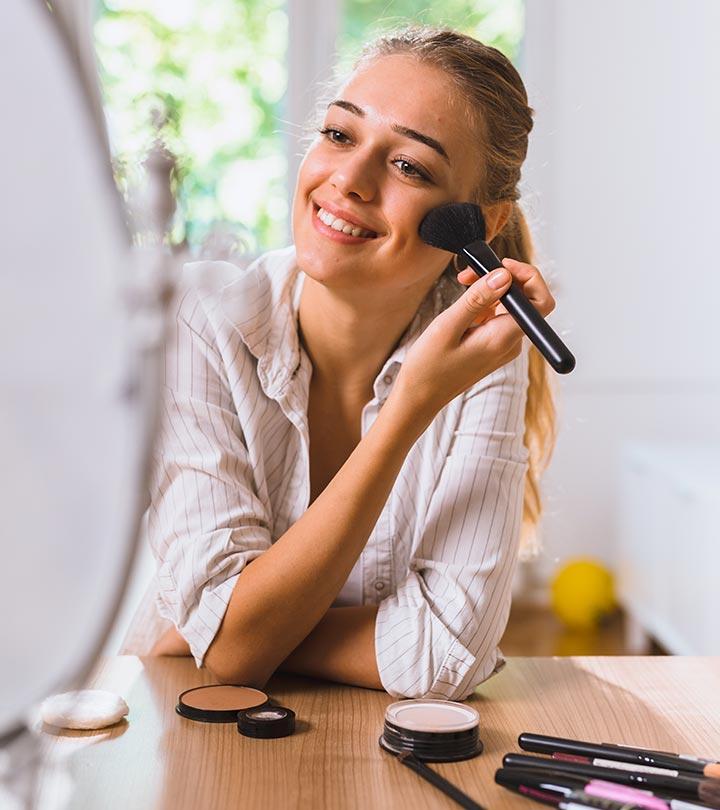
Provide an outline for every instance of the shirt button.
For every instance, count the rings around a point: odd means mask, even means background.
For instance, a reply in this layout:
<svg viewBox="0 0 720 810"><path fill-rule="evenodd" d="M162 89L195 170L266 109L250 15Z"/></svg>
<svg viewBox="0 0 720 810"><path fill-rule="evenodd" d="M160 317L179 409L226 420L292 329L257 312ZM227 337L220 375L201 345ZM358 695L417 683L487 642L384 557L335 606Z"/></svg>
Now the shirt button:
<svg viewBox="0 0 720 810"><path fill-rule="evenodd" d="M383 378L383 382L387 385L390 385L393 381L393 376L389 374L385 374Z"/></svg>
<svg viewBox="0 0 720 810"><path fill-rule="evenodd" d="M383 581L378 579L374 582L374 586L377 591L381 591L385 589L386 585L387 584Z"/></svg>

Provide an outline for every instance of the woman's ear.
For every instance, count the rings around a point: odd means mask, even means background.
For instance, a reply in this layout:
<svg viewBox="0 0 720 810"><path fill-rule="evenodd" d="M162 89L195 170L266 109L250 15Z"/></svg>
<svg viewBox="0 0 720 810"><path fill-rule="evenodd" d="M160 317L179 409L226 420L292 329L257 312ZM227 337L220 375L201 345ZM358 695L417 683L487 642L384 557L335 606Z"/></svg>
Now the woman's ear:
<svg viewBox="0 0 720 810"><path fill-rule="evenodd" d="M504 227L510 217L514 203L511 201L504 201L483 207L483 214L486 225L486 232L485 241L489 243Z"/></svg>

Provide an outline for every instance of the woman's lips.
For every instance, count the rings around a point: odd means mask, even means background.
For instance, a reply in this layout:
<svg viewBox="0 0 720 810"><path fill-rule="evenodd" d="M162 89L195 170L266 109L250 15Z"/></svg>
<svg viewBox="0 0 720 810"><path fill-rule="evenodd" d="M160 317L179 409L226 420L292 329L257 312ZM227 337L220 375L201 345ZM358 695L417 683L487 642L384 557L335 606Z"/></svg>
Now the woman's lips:
<svg viewBox="0 0 720 810"><path fill-rule="evenodd" d="M312 219L314 228L324 236L342 244L364 244L378 237L375 232L354 225L335 216L318 205L313 203ZM334 225L328 224L332 221Z"/></svg>

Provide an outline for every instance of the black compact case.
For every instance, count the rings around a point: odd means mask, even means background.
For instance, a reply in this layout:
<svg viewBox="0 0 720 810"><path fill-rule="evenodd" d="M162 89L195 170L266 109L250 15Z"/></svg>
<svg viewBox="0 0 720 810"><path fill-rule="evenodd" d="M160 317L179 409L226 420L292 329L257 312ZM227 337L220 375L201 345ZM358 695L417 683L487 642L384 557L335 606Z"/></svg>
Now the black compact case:
<svg viewBox="0 0 720 810"><path fill-rule="evenodd" d="M237 727L239 732L245 736L265 739L282 737L291 735L295 729L295 713L290 709L270 702L262 706L240 711L237 715Z"/></svg>

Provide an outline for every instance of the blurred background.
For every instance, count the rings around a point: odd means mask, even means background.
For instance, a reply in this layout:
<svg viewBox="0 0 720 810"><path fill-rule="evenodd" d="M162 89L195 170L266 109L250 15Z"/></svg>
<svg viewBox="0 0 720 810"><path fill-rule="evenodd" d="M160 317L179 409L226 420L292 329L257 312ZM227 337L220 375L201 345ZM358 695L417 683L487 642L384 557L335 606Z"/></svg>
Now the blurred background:
<svg viewBox="0 0 720 810"><path fill-rule="evenodd" d="M545 514L539 555L519 566L512 617L502 648L509 655L663 653L718 654L720 635L711 618L720 612L716 575L720 562L716 509L720 501L720 365L714 304L720 297L720 279L713 254L718 216L720 97L713 85L720 72L716 33L720 28L720 4L712 0L686 2L554 0L326 0L101 0L93 28L117 181L130 202L149 158L163 156L176 205L169 227L169 242L179 255L229 257L242 265L261 251L288 244L290 202L308 119L337 59L349 65L361 44L376 33L409 21L448 24L504 51L525 79L536 118L522 184L524 205L537 246L536 262L551 281L558 305L550 320L577 356L577 370L557 381L559 439L544 484ZM154 565L145 549L137 562L133 583L107 650L114 654Z"/></svg>
<svg viewBox="0 0 720 810"><path fill-rule="evenodd" d="M309 122L322 85L332 79L336 62L349 67L364 42L377 32L411 21L454 24L468 33L478 35L517 59L522 37L524 8L521 0L503 2L450 0L432 7L424 0L249 0L100 0L94 31L117 177L125 189L133 184L139 160L159 132L178 160L174 178L178 208L172 231L172 241L198 251L210 232L224 227L242 236L249 252L254 253L289 243L289 204Z"/></svg>

